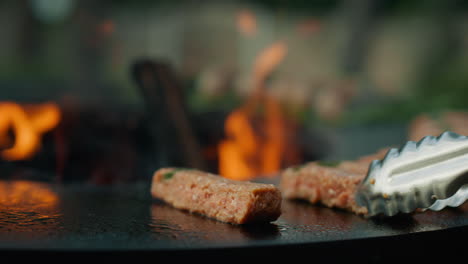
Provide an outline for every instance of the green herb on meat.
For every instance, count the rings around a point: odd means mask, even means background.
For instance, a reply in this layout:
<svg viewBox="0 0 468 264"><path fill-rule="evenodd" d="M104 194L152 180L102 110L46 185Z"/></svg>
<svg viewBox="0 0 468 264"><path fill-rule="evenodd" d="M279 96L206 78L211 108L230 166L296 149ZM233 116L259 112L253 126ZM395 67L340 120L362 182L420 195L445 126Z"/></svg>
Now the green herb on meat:
<svg viewBox="0 0 468 264"><path fill-rule="evenodd" d="M316 162L321 166L332 167L337 167L341 162L342 161L330 160L332 161L328 160L329 161L325 160L320 161Z"/></svg>
<svg viewBox="0 0 468 264"><path fill-rule="evenodd" d="M292 170L295 172L297 172L301 170L305 165L306 164L300 164L302 165L297 165L292 167Z"/></svg>
<svg viewBox="0 0 468 264"><path fill-rule="evenodd" d="M172 178L177 171L178 170L173 170L169 172L164 174L163 177L164 180L167 180Z"/></svg>
<svg viewBox="0 0 468 264"><path fill-rule="evenodd" d="M167 180L172 178L177 172L185 170L190 170L192 169L184 168L176 168L171 171L164 174L163 175L163 180Z"/></svg>

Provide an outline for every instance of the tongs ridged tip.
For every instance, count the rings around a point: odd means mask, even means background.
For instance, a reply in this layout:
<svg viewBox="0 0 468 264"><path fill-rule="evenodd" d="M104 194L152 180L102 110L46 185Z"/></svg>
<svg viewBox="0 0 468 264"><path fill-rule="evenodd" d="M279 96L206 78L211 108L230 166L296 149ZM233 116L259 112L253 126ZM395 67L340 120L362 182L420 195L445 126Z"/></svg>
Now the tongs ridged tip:
<svg viewBox="0 0 468 264"><path fill-rule="evenodd" d="M408 141L400 149L394 148L390 149L382 160L375 160L371 162L367 175L358 188L356 195L356 203L367 208L369 216L381 214L392 216L399 213L409 213L419 208L428 208L434 210L439 210L447 206L460 206L468 197L468 188L461 187L468 182L468 137L448 131L437 137L427 136L417 142Z"/></svg>

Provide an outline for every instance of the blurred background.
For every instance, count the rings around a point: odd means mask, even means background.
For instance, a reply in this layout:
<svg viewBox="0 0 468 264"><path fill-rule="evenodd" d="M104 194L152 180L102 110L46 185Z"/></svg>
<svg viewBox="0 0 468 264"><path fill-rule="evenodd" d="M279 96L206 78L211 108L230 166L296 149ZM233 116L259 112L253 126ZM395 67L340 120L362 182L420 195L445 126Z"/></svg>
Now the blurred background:
<svg viewBox="0 0 468 264"><path fill-rule="evenodd" d="M434 134L447 129L462 131L468 123L463 111L468 107L468 1L341 0L287 1L282 0L222 1L180 1L0 0L0 164L3 177L54 180L84 180L96 183L108 183L150 178L152 171L163 166L196 167L232 178L247 179L257 176L275 175L282 168L317 159L353 159L390 145L398 145L409 139L419 139L418 126L430 126ZM422 136L430 133L423 129Z"/></svg>

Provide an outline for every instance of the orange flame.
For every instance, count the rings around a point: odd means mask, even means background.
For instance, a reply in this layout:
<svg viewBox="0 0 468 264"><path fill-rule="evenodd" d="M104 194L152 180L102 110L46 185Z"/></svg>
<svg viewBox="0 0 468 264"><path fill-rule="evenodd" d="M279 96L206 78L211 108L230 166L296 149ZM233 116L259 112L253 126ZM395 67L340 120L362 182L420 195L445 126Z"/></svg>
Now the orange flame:
<svg viewBox="0 0 468 264"><path fill-rule="evenodd" d="M41 135L55 128L59 122L61 117L61 113L59 107L54 103L47 103L36 105L26 105L22 106L16 103L10 102L0 102L0 150L0 155L3 159L11 161L29 159L38 151L41 145ZM12 140L9 131L13 131L14 139L13 145Z"/></svg>
<svg viewBox="0 0 468 264"><path fill-rule="evenodd" d="M264 94L264 84L266 79L283 60L287 53L287 47L285 43L281 41L277 41L279 42L274 43L261 52L256 59L253 70L253 84L255 89L257 93Z"/></svg>
<svg viewBox="0 0 468 264"><path fill-rule="evenodd" d="M265 80L271 73L281 62L287 54L287 48L284 42L276 42L261 52L256 59L253 70L252 83L255 90L244 105L230 113L225 122L225 133L228 139L222 140L218 147L219 159L219 173L223 176L232 179L243 180L247 180L257 176L264 176L271 175L278 171L281 167L286 144L286 132L285 119L280 104L265 92Z"/></svg>
<svg viewBox="0 0 468 264"><path fill-rule="evenodd" d="M243 9L237 13L237 18L236 16L237 22L237 28L243 35L248 36L252 36L256 33L257 29L257 23L255 15L249 10L247 9Z"/></svg>

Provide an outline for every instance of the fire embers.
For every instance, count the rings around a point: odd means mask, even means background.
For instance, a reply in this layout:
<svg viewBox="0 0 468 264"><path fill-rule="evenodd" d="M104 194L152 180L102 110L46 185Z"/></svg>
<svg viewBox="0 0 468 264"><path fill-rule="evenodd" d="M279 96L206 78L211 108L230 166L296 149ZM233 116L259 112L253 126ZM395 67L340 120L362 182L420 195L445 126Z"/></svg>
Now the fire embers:
<svg viewBox="0 0 468 264"><path fill-rule="evenodd" d="M11 102L0 102L0 155L2 159L12 161L30 159L40 149L41 143L41 138L43 134L55 128L61 120L61 113L59 107L54 103L47 103L31 105L22 105Z"/></svg>

